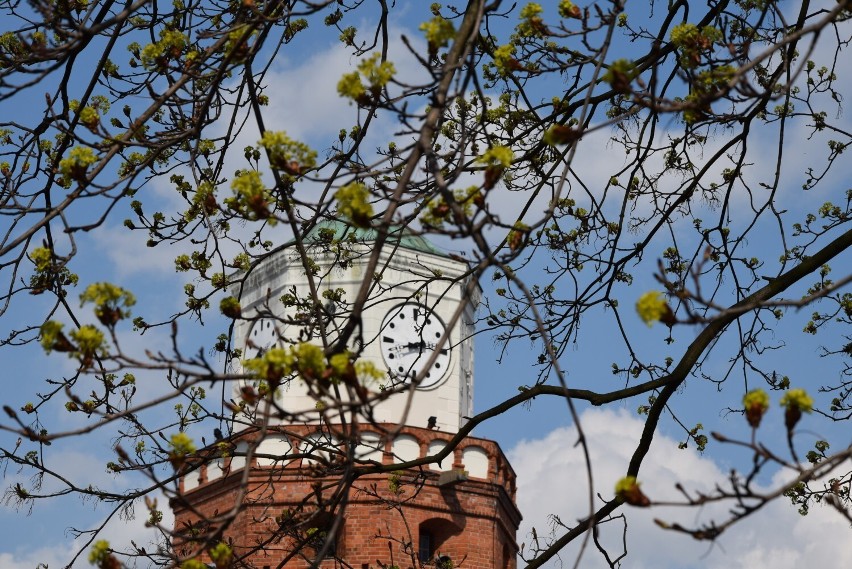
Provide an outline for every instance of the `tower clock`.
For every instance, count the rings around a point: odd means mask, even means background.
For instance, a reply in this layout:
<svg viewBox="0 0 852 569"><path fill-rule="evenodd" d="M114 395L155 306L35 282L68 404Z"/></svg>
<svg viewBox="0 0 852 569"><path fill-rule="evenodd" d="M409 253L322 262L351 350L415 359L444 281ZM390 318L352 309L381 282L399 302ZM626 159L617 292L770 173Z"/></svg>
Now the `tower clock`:
<svg viewBox="0 0 852 569"><path fill-rule="evenodd" d="M434 423L439 430L455 433L472 413L473 321L479 294L478 286L469 287L465 277L468 267L465 262L450 258L424 239L410 234L400 233L389 237L387 251L380 256L379 275L369 277L376 283L361 315L361 326L350 342L360 348L360 358L371 362L386 374L380 379L372 379L363 386L369 392L379 393L390 388L400 392L378 402L372 410L375 421L420 426ZM288 248L261 263L246 279L240 292L243 314L250 317L238 324L236 346L242 346L245 358L257 357L273 346L285 347L311 337L311 342L321 343L313 318L323 315L327 346L335 342L336 327L342 326L362 283L375 236L371 231L357 230L340 223L326 223L316 228L304 238L311 259L315 262L314 285L322 299L333 299L317 311L315 302L298 298L300 294L308 297L309 285L301 260ZM301 379L295 377L280 394L280 404L304 421L318 420L315 397ZM292 313L293 301L305 303L303 322L283 316ZM348 249L345 255L330 249L328 236L333 232L333 243L344 243ZM408 403L408 388L414 389L415 404Z"/></svg>
<svg viewBox="0 0 852 569"><path fill-rule="evenodd" d="M251 359L261 357L264 353L278 344L279 340L279 333L274 319L266 317L254 321L248 332L243 350L243 359Z"/></svg>
<svg viewBox="0 0 852 569"><path fill-rule="evenodd" d="M392 308L383 320L379 339L383 361L387 367L389 377L408 383L421 377L416 386L419 389L430 389L436 387L446 375L449 369L451 348L448 342L439 347L439 343L446 333L446 329L440 318L428 307L418 303L408 302Z"/></svg>

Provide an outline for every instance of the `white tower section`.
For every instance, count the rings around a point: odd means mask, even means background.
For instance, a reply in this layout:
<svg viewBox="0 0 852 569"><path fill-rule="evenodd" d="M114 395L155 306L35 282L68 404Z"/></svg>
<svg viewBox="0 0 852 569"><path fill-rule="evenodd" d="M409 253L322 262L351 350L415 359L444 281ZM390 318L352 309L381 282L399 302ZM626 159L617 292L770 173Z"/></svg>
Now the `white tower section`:
<svg viewBox="0 0 852 569"><path fill-rule="evenodd" d="M362 358L372 362L386 374L382 379L362 383L373 395L383 388L409 386L373 406L374 422L430 427L430 417L436 417L435 429L455 433L472 413L473 385L473 321L481 290L475 285L468 294L467 263L444 255L423 238L401 233L386 240L375 275L366 275L367 264L374 248L374 233L335 223L320 224L304 239L312 263L317 296L322 304L328 344L333 344L349 315L350 307L365 279L373 285L361 321ZM243 318L236 325L235 346L243 350L244 359L256 357L274 345L282 347L304 341L321 344L316 311L311 309L309 284L303 262L294 247L289 247L258 264L234 294L240 296ZM277 402L287 413L284 423L319 421L315 398L309 395L305 380L296 377L281 387ZM410 377L420 371L423 378L412 393ZM349 341L354 351L358 347L355 334ZM446 334L446 341L437 345Z"/></svg>

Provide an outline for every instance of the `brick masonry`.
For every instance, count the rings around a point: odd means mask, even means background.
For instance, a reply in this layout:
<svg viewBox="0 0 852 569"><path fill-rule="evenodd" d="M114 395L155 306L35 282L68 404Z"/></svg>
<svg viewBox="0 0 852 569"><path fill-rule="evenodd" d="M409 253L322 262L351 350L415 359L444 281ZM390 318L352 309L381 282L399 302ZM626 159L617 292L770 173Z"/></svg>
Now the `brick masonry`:
<svg viewBox="0 0 852 569"><path fill-rule="evenodd" d="M258 568L352 567L358 569L374 569L395 564L401 569L433 566L437 557L448 556L456 566L468 569L516 569L516 534L521 518L515 503L515 474L496 442L468 436L438 465L424 460L452 438L449 434L421 428L378 425L370 429L379 451L370 453L346 452L346 445L335 442L318 449L316 424L273 429L278 439L290 442L291 452L275 456L263 452L260 432L243 432L229 442L234 457L188 465L179 496L171 501L175 516L175 547L186 556L212 535L231 543L242 567ZM352 440L332 427L323 434L329 441ZM403 459L423 462L401 470L392 467ZM402 457L394 442L404 440L408 445L409 456ZM329 554L316 565L317 552L329 548ZM415 443L420 448L417 456L410 455ZM239 456L244 449L249 462Z"/></svg>

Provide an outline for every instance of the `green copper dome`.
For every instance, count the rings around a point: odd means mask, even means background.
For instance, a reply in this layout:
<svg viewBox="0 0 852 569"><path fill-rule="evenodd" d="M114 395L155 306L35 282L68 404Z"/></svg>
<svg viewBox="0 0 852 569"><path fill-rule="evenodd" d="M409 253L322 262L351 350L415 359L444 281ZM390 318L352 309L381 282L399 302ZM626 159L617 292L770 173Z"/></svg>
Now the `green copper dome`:
<svg viewBox="0 0 852 569"><path fill-rule="evenodd" d="M327 232L333 232L333 239L343 239L353 235L357 241L365 242L374 241L378 234L377 230L370 228L360 228L335 220L326 220L316 224L304 237L305 243L315 243L327 241L329 237ZM415 234L406 228L391 225L388 243L397 243L404 248L434 255L446 257L448 255L438 249L424 237Z"/></svg>

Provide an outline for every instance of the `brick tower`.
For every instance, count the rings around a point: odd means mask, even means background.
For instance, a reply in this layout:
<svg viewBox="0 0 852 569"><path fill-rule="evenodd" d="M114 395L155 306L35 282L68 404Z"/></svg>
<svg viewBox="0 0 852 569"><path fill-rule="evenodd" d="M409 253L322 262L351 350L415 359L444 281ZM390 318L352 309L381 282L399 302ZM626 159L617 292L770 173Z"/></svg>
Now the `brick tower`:
<svg viewBox="0 0 852 569"><path fill-rule="evenodd" d="M472 412L473 378L473 320L479 289L466 280L467 264L444 255L424 239L400 232L389 239L381 256L369 301L365 306L351 350L387 374L381 379L357 380L363 388L350 389L292 378L281 383L272 401L247 406L234 419L231 435L202 451L184 467L179 497L173 500L176 550L189 553L205 535L231 544L240 566L257 568L352 567L359 569L442 567L515 569L517 549L515 536L521 518L515 503L515 473L494 441L456 435ZM304 342L329 345L338 322L346 320L348 301L356 297L364 276L374 234L329 222L314 229L303 241L314 265L314 294L309 295L303 260L287 250L265 260L243 282L239 295L245 318L236 325L235 344L243 350L244 360L260 357L269 349ZM263 392L263 384L236 386L241 394ZM320 297L328 301L321 311L301 299Z"/></svg>

